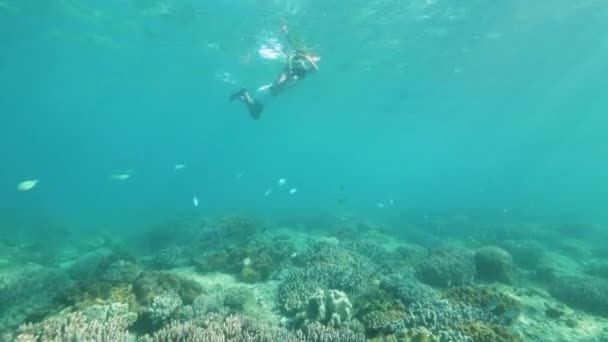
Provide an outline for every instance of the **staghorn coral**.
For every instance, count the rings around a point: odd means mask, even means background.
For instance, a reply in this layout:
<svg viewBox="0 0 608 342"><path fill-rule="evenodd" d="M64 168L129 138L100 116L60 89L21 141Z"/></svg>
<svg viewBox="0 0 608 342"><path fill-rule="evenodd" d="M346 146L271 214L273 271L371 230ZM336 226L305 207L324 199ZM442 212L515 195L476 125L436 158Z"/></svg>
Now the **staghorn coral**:
<svg viewBox="0 0 608 342"><path fill-rule="evenodd" d="M416 265L415 270L416 277L422 281L432 286L447 287L471 283L475 274L475 266L473 258L473 253L467 249L450 246L443 246L432 251L429 257L423 260Z"/></svg>
<svg viewBox="0 0 608 342"><path fill-rule="evenodd" d="M278 290L278 301L282 311L288 314L293 314L300 310L305 304L307 298L315 292L318 288L325 287L326 283L325 279L318 280L317 270L312 268L308 268L306 269L298 269L288 273L285 279L280 284Z"/></svg>
<svg viewBox="0 0 608 342"><path fill-rule="evenodd" d="M510 254L501 248L494 246L487 246L479 249L475 252L475 262L477 274L478 277L484 280L494 282L501 282L507 284L515 284L517 280L517 270Z"/></svg>
<svg viewBox="0 0 608 342"><path fill-rule="evenodd" d="M293 269L285 275L279 287L278 300L283 311L289 314L299 311L306 303L308 298L319 288L331 288L343 291L351 296L373 285L375 281L379 276L377 265L365 257L346 249L334 238L321 238L314 242L302 258L305 267Z"/></svg>
<svg viewBox="0 0 608 342"><path fill-rule="evenodd" d="M137 314L130 311L127 304L117 302L103 305L93 305L80 312L89 320L94 320L102 322L113 321L120 329L126 329L134 323L137 319Z"/></svg>
<svg viewBox="0 0 608 342"><path fill-rule="evenodd" d="M11 339L16 342L81 342L125 342L129 341L129 335L126 329L134 320L132 316L125 314L124 307L118 305L107 307L92 307L88 312L75 312L62 316L55 317L36 324L30 324L20 327Z"/></svg>
<svg viewBox="0 0 608 342"><path fill-rule="evenodd" d="M379 332L385 331L391 324L405 319L406 315L406 311L396 310L388 310L386 311L371 311L365 314L360 318L361 322L365 328L368 335L375 335Z"/></svg>
<svg viewBox="0 0 608 342"><path fill-rule="evenodd" d="M556 278L553 282L549 292L556 298L573 307L586 311L590 313L608 317L608 281L600 278L585 276L562 276Z"/></svg>
<svg viewBox="0 0 608 342"><path fill-rule="evenodd" d="M157 296L167 291L171 291L177 293L182 301L186 304L191 304L197 296L202 293L202 287L194 281L170 272L151 271L153 272L143 272L136 280L133 285L133 290L139 303L144 306L148 306L152 304L153 299Z"/></svg>
<svg viewBox="0 0 608 342"><path fill-rule="evenodd" d="M496 319L484 310L457 303L450 303L446 300L437 300L439 301L421 302L416 302L411 304L408 308L406 318L400 321L391 323L389 327L389 331L395 333L401 333L413 328L423 327L435 334L439 336L442 331L447 331L453 328L467 323L479 321L493 323Z"/></svg>
<svg viewBox="0 0 608 342"><path fill-rule="evenodd" d="M150 306L146 311L148 316L153 323L157 324L168 321L177 310L181 307L183 303L181 299L177 293L173 291L166 291L154 297Z"/></svg>
<svg viewBox="0 0 608 342"><path fill-rule="evenodd" d="M500 322L507 324L510 323L519 316L523 308L522 304L515 298L504 293L495 288L480 286L465 286L448 289L444 294L444 297L452 302L460 303L487 311L498 318Z"/></svg>
<svg viewBox="0 0 608 342"><path fill-rule="evenodd" d="M186 322L174 322L152 335L141 337L138 342L210 342L221 341L246 342L365 342L365 337L347 330L335 329L316 324L311 324L304 329L292 332L282 328L264 325L240 315L230 315L224 319L217 315L207 315L198 319Z"/></svg>
<svg viewBox="0 0 608 342"><path fill-rule="evenodd" d="M216 313L223 314L229 309L224 306L224 295L219 292L221 291L212 291L211 293L199 295L190 305L186 305L181 307L176 314L177 318L182 321L187 321L199 318L209 313Z"/></svg>
<svg viewBox="0 0 608 342"><path fill-rule="evenodd" d="M429 286L420 282L415 278L409 274L397 275L396 274L384 278L382 282L382 287L386 290L392 293L406 305L419 301L431 301L439 298L439 296L436 290Z"/></svg>

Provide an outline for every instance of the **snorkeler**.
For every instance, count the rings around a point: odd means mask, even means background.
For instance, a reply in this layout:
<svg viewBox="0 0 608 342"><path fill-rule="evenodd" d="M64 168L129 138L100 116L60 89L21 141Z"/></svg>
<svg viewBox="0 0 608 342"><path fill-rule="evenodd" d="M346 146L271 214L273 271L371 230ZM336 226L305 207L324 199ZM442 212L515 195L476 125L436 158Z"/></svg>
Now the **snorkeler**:
<svg viewBox="0 0 608 342"><path fill-rule="evenodd" d="M276 96L291 87L311 73L319 70L318 64L320 57L311 54L306 47L294 40L290 34L286 25L281 29L285 37L287 50L287 64L282 72L274 82L263 86L257 90L261 93L268 93L272 96ZM263 102L258 98L252 97L246 89L242 88L230 96L230 101L237 99L244 103L253 119L259 119L264 108Z"/></svg>

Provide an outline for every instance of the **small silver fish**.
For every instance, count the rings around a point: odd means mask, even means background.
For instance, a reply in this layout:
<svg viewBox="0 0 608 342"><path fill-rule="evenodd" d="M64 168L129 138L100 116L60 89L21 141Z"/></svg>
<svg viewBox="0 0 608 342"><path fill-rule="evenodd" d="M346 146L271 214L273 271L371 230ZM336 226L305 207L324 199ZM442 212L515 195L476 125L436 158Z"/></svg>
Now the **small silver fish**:
<svg viewBox="0 0 608 342"><path fill-rule="evenodd" d="M174 167L175 170L180 170L185 168L185 165L183 164L176 164Z"/></svg>
<svg viewBox="0 0 608 342"><path fill-rule="evenodd" d="M17 185L17 190L22 192L31 190L36 186L39 181L40 180L27 180L22 182Z"/></svg>
<svg viewBox="0 0 608 342"><path fill-rule="evenodd" d="M297 191L297 189L295 188L291 188L293 189L290 189L289 193L291 194L295 194Z"/></svg>
<svg viewBox="0 0 608 342"><path fill-rule="evenodd" d="M264 192L264 196L267 196L271 194L273 190L272 188L270 189L269 189Z"/></svg>
<svg viewBox="0 0 608 342"><path fill-rule="evenodd" d="M282 178L277 181L277 185L280 187L285 185L287 184L287 180L284 178Z"/></svg>
<svg viewBox="0 0 608 342"><path fill-rule="evenodd" d="M196 207L198 207L199 203L197 196L194 196L193 199L193 205Z"/></svg>

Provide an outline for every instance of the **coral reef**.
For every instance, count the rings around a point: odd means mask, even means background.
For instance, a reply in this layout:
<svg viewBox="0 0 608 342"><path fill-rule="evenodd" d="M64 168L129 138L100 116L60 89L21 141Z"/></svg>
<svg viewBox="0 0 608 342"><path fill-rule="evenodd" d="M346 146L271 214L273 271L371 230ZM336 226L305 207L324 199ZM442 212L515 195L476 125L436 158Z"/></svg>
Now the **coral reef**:
<svg viewBox="0 0 608 342"><path fill-rule="evenodd" d="M452 302L462 303L463 304L485 310L498 318L501 323L510 323L520 315L523 309L522 304L518 302L515 298L504 293L494 288L479 286L466 286L448 289L444 294L444 297Z"/></svg>
<svg viewBox="0 0 608 342"><path fill-rule="evenodd" d="M294 314L304 306L308 297L314 293L319 288L326 287L328 282L324 277L323 272L317 272L317 270L313 268L309 268L304 270L297 269L289 273L281 283L278 290L278 299L279 305L282 311L288 314ZM316 278L322 278L320 280Z"/></svg>
<svg viewBox="0 0 608 342"><path fill-rule="evenodd" d="M98 281L106 282L114 286L124 284L132 284L139 275L141 271L138 266L134 263L129 261L122 260L118 260L109 264L98 277L97 280Z"/></svg>
<svg viewBox="0 0 608 342"><path fill-rule="evenodd" d="M436 246L446 241L445 236L432 231L427 220L411 227L415 232L403 234L371 224L360 224L355 220L337 224L336 237L319 237L318 232L327 233L330 228L321 221L315 221L314 232L283 227L278 230L270 229L249 219L235 216L217 220L189 219L166 226L167 232L158 232L154 239L169 233L168 241L155 241L160 248L126 249L105 239L90 239L49 257L53 268L16 262L9 254L20 248L0 244L0 327L5 341L123 341L158 342L173 341L292 342L367 341L384 342L474 342L564 341L568 340L599 341L608 334L603 316L608 318L608 281L602 246L589 246L588 253L579 249L578 241L563 242L554 230L540 229L534 224L522 225L513 233L506 222L504 232L485 232L489 225L469 226L467 232L451 233L454 242L431 250L396 239L415 236ZM443 228L453 227L451 221L438 219ZM557 300L584 311L573 311ZM146 237L137 237L137 242L146 244ZM463 226L475 222L458 221ZM536 229L530 236L529 227Z"/></svg>
<svg viewBox="0 0 608 342"><path fill-rule="evenodd" d="M68 271L71 277L77 281L84 281L90 279L94 279L103 274L109 272L109 277L123 275L121 276L133 277L137 275L129 275L128 270L137 274L138 271L133 262L134 258L126 252L119 249L113 249L104 247L85 254L73 261ZM122 260L122 264L113 264ZM114 274L119 271L121 274Z"/></svg>
<svg viewBox="0 0 608 342"><path fill-rule="evenodd" d="M209 251L195 258L195 262L199 270L204 273L209 272L221 272L237 274L243 282L253 283L267 280L271 275L275 271L283 264L289 262L295 250L293 244L284 238L279 236L269 236L262 234L259 236L255 236L248 240L241 241L239 244L226 247L216 250Z"/></svg>
<svg viewBox="0 0 608 342"><path fill-rule="evenodd" d="M130 310L127 304L117 302L113 303L100 305L94 305L89 307L82 311L83 315L90 320L95 320L103 322L114 321L121 329L126 329L132 325L138 318L137 314L131 311Z"/></svg>
<svg viewBox="0 0 608 342"><path fill-rule="evenodd" d="M418 279L432 286L447 287L467 284L472 282L476 272L474 262L473 253L467 249L453 246L444 246L431 251L430 256L417 264L415 268L415 273Z"/></svg>
<svg viewBox="0 0 608 342"><path fill-rule="evenodd" d="M243 316L237 315L232 315L223 319L217 315L207 315L196 320L185 322L174 322L150 336L141 337L138 342L171 342L175 341L188 342L213 341L254 342L300 342L304 341L327 342L365 342L364 336L344 329L334 329L318 324L311 324L304 329L293 332L281 328L263 325Z"/></svg>
<svg viewBox="0 0 608 342"><path fill-rule="evenodd" d="M257 223L253 220L249 218L243 216L233 215L228 216L224 216L219 220L218 225L221 231L225 232L226 235L232 237L233 240L246 240L250 236L257 232L259 228Z"/></svg>
<svg viewBox="0 0 608 342"><path fill-rule="evenodd" d="M339 290L349 294L354 294L374 284L375 280L381 278L377 267L378 266L365 257L355 253L341 246L337 239L327 238L321 238L314 242L302 258L304 267L293 269L285 275L279 288L279 304L286 313L293 313L305 305L309 297L319 288L330 288Z"/></svg>
<svg viewBox="0 0 608 342"><path fill-rule="evenodd" d="M237 287L229 287L224 292L223 304L226 310L230 312L236 312L234 313L242 312L245 308L248 305L255 302L254 296L252 292L245 288Z"/></svg>
<svg viewBox="0 0 608 342"><path fill-rule="evenodd" d="M57 300L66 305L75 305L79 308L83 308L87 306L103 302L122 301L134 305L135 303L132 289L132 285L141 273L141 269L133 262L115 258L113 254L98 253L98 252L88 254L70 268L71 273L74 278L78 279L75 284L61 293ZM79 270L86 265L92 263L93 270L86 272ZM102 261L98 259L101 256Z"/></svg>
<svg viewBox="0 0 608 342"><path fill-rule="evenodd" d="M148 271L142 273L135 281L133 285L133 290L140 304L147 307L152 304L155 297L167 292L167 291L176 293L185 304L191 304L197 296L201 294L203 290L199 284L191 280L170 272L152 271Z"/></svg>
<svg viewBox="0 0 608 342"><path fill-rule="evenodd" d="M361 318L361 322L366 330L366 335L371 336L376 336L379 332L386 331L389 326L393 323L403 320L406 316L406 312L401 310L393 310L381 311L371 311L365 314Z"/></svg>
<svg viewBox="0 0 608 342"><path fill-rule="evenodd" d="M59 294L69 288L70 284L69 277L63 272L50 268L33 265L27 266L13 268L3 270L0 280L0 331L7 331L16 327L24 321L38 320L58 309L55 299Z"/></svg>
<svg viewBox="0 0 608 342"><path fill-rule="evenodd" d="M488 246L478 249L475 253L475 261L477 276L480 279L492 282L501 282L507 284L515 284L517 280L517 270L510 254L499 247L493 246Z"/></svg>
<svg viewBox="0 0 608 342"><path fill-rule="evenodd" d="M224 305L224 295L219 292L219 291L214 291L208 294L199 295L191 304L182 306L176 314L177 318L181 321L187 321L199 318L209 313L216 313L223 314L228 311Z"/></svg>
<svg viewBox="0 0 608 342"><path fill-rule="evenodd" d="M109 307L92 307L88 312L78 312L70 313L64 316L57 316L36 324L28 324L20 327L16 333L12 336L12 340L18 342L55 342L78 341L105 341L126 342L131 339L126 329L133 323L134 319L123 306L117 304Z"/></svg>
<svg viewBox="0 0 608 342"><path fill-rule="evenodd" d="M464 334L471 337L476 342L523 342L523 339L512 332L503 326L499 325L487 324L480 322L470 322L458 327L458 331L460 331Z"/></svg>
<svg viewBox="0 0 608 342"><path fill-rule="evenodd" d="M176 246L170 246L160 250L154 254L152 260L152 264L156 267L162 269L168 269L173 268L184 265L185 263L183 259L183 248Z"/></svg>
<svg viewBox="0 0 608 342"><path fill-rule="evenodd" d="M399 259L403 259L406 262L411 265L415 265L416 264L428 256L429 252L427 249L419 245L402 243L396 248L395 253Z"/></svg>
<svg viewBox="0 0 608 342"><path fill-rule="evenodd" d="M439 298L439 296L436 290L431 287L420 282L410 274L403 274L399 275L391 275L382 280L382 287L392 293L406 305L419 301L431 301Z"/></svg>
<svg viewBox="0 0 608 342"><path fill-rule="evenodd" d="M385 330L390 323L401 320L405 318L405 305L391 293L382 288L376 287L370 287L364 291L355 295L352 300L355 311L354 316L362 323L365 328L367 336L375 336L379 333Z"/></svg>
<svg viewBox="0 0 608 342"><path fill-rule="evenodd" d="M550 289L550 293L556 298L573 307L595 314L608 317L608 281L600 278L585 276L568 276L559 276L554 280Z"/></svg>
<svg viewBox="0 0 608 342"><path fill-rule="evenodd" d="M522 268L535 269L538 265L542 264L546 256L546 250L544 246L534 241L523 240L521 241L507 240L500 243L500 246L506 250L512 257L515 263Z"/></svg>
<svg viewBox="0 0 608 342"><path fill-rule="evenodd" d="M478 321L491 323L495 322L495 318L490 314L484 310L457 303L450 303L446 300L439 300L428 302L417 302L413 303L408 307L406 317L402 320L390 324L389 331L393 333L400 333L407 332L409 329L423 327L427 329L437 336L444 332L449 331L456 327L464 324Z"/></svg>
<svg viewBox="0 0 608 342"><path fill-rule="evenodd" d="M183 303L180 297L176 292L172 291L166 291L154 297L153 298L150 307L148 307L146 312L151 321L156 324L168 321L177 310L181 307Z"/></svg>
<svg viewBox="0 0 608 342"><path fill-rule="evenodd" d="M399 333L385 335L385 334L369 339L370 342L475 342L472 338L458 331L441 331L437 334L434 334L424 327L417 328L413 328Z"/></svg>
<svg viewBox="0 0 608 342"><path fill-rule="evenodd" d="M585 272L589 275L606 279L608 279L608 258L607 260L603 260L599 259L600 260L593 260L587 264L585 266Z"/></svg>

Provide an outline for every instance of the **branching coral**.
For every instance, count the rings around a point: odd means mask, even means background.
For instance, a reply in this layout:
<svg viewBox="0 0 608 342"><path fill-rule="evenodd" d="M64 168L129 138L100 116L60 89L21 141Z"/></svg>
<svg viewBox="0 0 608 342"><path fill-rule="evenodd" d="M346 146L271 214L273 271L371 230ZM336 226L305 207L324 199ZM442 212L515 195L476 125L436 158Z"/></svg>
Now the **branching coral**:
<svg viewBox="0 0 608 342"><path fill-rule="evenodd" d="M478 286L465 286L450 289L445 292L444 297L452 302L460 303L478 308L486 311L495 316L502 323L508 324L513 322L521 312L523 308L522 304L516 299L492 287Z"/></svg>
<svg viewBox="0 0 608 342"><path fill-rule="evenodd" d="M207 315L196 320L185 322L174 322L152 335L140 338L138 342L210 342L221 341L244 342L349 342L365 342L364 336L344 329L335 329L318 324L311 324L304 329L293 332L281 328L263 325L240 315L231 315L224 319L216 315Z"/></svg>
<svg viewBox="0 0 608 342"><path fill-rule="evenodd" d="M169 320L176 311L181 307L183 303L181 299L177 293L173 291L166 291L154 297L150 306L147 310L147 313L152 322L156 324L164 322Z"/></svg>
<svg viewBox="0 0 608 342"><path fill-rule="evenodd" d="M36 324L30 324L22 326L13 336L13 340L17 342L66 342L79 341L88 342L90 341L125 342L129 341L129 335L127 331L127 327L134 322L134 317L128 313L126 306L118 304L109 306L98 306L92 307L85 312L76 312L63 316L55 317Z"/></svg>
<svg viewBox="0 0 608 342"><path fill-rule="evenodd" d="M438 293L431 287L421 283L414 277L408 274L401 275L392 275L383 279L382 283L382 287L386 290L392 293L406 305L419 301L430 301L438 298Z"/></svg>

